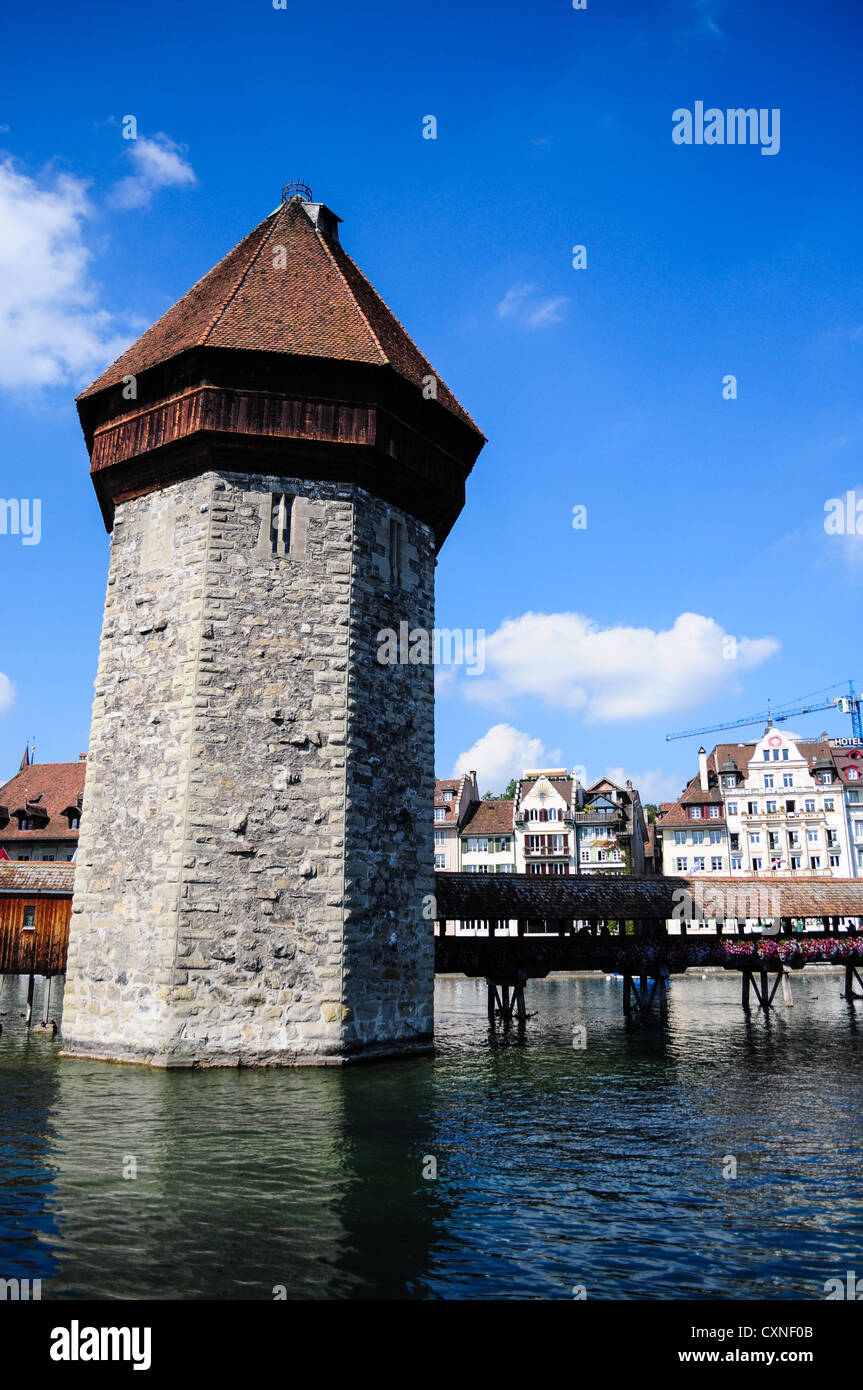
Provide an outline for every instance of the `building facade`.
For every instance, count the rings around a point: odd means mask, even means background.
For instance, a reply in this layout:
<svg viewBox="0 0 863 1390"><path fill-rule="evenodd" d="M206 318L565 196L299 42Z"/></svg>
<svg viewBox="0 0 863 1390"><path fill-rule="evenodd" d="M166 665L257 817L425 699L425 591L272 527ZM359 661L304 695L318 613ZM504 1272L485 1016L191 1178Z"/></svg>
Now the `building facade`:
<svg viewBox="0 0 863 1390"><path fill-rule="evenodd" d="M18 774L0 788L0 850L11 861L67 862L74 859L77 849L82 813L87 754L81 754L77 762L59 763L35 763L25 753Z"/></svg>
<svg viewBox="0 0 863 1390"><path fill-rule="evenodd" d="M850 877L856 873L852 834L853 820L848 811L845 782L828 738L803 742L771 726L759 741L719 745L709 754L699 749L699 770L675 804L662 808L658 825L661 832L663 872L667 875L792 875L816 877Z"/></svg>
<svg viewBox="0 0 863 1390"><path fill-rule="evenodd" d="M863 743L855 738L830 739L830 748L837 770L840 784L843 790L850 857L855 877L863 877Z"/></svg>
<svg viewBox="0 0 863 1390"><path fill-rule="evenodd" d="M584 788L575 773L563 768L526 770L516 785L514 799L480 799L475 771L436 784L434 810L435 867L439 870L487 873L572 874L642 874L654 872L653 837L645 819L639 793L628 780L624 788L605 777Z"/></svg>
<svg viewBox="0 0 863 1390"><path fill-rule="evenodd" d="M434 866L436 871L457 871L461 866L461 848L460 837L462 826L472 806L479 802L479 796L476 773L471 771L456 779L438 780L435 784L433 816L434 822Z"/></svg>
<svg viewBox="0 0 863 1390"><path fill-rule="evenodd" d="M460 830L461 856L460 867L463 872L498 873L511 873L516 871L516 847L513 829L513 801L505 799L489 799L473 802Z"/></svg>
<svg viewBox="0 0 863 1390"><path fill-rule="evenodd" d="M639 793L628 780L623 788L605 777L586 789L577 786L573 813L576 859L579 873L631 874L640 875L653 872L653 853L650 835Z"/></svg>
<svg viewBox="0 0 863 1390"><path fill-rule="evenodd" d="M574 848L573 803L576 781L565 768L527 770L517 784L513 808L513 821L515 840L515 861L518 873L566 875L578 871Z"/></svg>

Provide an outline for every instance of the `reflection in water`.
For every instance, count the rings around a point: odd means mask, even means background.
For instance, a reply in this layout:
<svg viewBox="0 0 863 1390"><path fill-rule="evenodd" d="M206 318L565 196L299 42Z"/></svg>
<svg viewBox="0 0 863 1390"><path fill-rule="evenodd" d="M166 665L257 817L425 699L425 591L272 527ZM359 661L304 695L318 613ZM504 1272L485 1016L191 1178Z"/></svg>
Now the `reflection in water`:
<svg viewBox="0 0 863 1390"><path fill-rule="evenodd" d="M743 1016L736 975L674 979L666 1016L622 1018L620 982L597 978L554 979L529 984L527 1033L488 1036L483 982L452 979L438 981L438 1057L345 1070L166 1072L57 1059L58 1041L25 1034L8 985L0 1002L5 1030L0 1043L0 1277L41 1277L46 1297L269 1298L280 1284L291 1298L570 1298L576 1283L604 1298L822 1298L825 1279L861 1265L863 1205L860 1183L861 1022L841 996L841 975L794 976L795 1007ZM572 1046L576 1024L586 1029L586 1048ZM737 1163L737 1178L724 1178L729 1156Z"/></svg>

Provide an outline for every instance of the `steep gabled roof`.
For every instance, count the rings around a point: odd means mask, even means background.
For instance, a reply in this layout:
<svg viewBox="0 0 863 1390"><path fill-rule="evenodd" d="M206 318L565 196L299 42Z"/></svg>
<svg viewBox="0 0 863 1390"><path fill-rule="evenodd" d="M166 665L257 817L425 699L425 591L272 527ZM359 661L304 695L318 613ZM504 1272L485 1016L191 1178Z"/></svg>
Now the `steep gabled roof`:
<svg viewBox="0 0 863 1390"><path fill-rule="evenodd" d="M457 825L462 783L463 779L457 779L437 780L435 784L434 805L436 809L444 808L446 812L445 818L438 818L436 822L439 827L441 823ZM451 793L450 797L444 797L444 791Z"/></svg>
<svg viewBox="0 0 863 1390"><path fill-rule="evenodd" d="M473 836L482 835L496 835L513 834L514 801L510 799L491 799L472 803L461 829L461 833Z"/></svg>
<svg viewBox="0 0 863 1390"><path fill-rule="evenodd" d="M16 841L25 844L29 841L57 840L78 841L78 831L71 829L64 812L76 804L83 793L86 768L86 759L75 762L61 763L34 763L20 771L8 782L0 788L0 806L10 818L6 824L0 822L0 842ZM42 813L38 826L31 830L19 830L17 823L12 817L19 810L31 814L34 803Z"/></svg>
<svg viewBox="0 0 863 1390"><path fill-rule="evenodd" d="M195 347L274 352L389 367L422 390L424 376L435 375L438 402L479 433L478 428L338 241L315 225L302 199L296 196L276 209L224 257L77 398L82 400Z"/></svg>

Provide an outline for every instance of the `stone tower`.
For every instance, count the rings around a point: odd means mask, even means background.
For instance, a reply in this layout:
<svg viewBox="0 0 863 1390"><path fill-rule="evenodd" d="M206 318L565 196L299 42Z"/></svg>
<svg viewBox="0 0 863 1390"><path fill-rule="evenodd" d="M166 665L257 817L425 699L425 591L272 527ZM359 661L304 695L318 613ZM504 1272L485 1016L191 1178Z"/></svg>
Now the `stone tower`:
<svg viewBox="0 0 863 1390"><path fill-rule="evenodd" d="M95 488L112 539L78 858L62 1033L66 1055L178 1065L323 1063L428 1050L433 1038L432 836L433 770L433 670L429 664L380 664L380 633L400 626L433 630L434 557L464 504L464 485L484 438L339 243L338 218L306 191L284 201L78 398Z"/></svg>

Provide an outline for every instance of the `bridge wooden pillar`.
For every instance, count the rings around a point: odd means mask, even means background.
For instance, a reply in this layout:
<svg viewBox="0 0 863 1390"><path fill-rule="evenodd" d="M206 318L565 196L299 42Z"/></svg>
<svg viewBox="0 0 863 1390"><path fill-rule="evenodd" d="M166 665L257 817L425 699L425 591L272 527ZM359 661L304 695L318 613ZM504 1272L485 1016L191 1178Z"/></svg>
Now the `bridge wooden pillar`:
<svg viewBox="0 0 863 1390"><path fill-rule="evenodd" d="M754 989L759 1007L766 1012L773 1006L773 1000L780 985L783 981L783 997L787 1006L792 1005L790 981L785 979L784 967L780 965L774 984L770 988L768 972L764 966L753 964L742 969L742 996L741 1001L743 1009L748 1012L750 1008L750 987Z"/></svg>
<svg viewBox="0 0 863 1390"><path fill-rule="evenodd" d="M863 999L863 992L857 993L854 989L855 980L860 987L862 992L863 990L863 982L855 965L851 964L845 964L845 985L842 997L850 1001L857 999Z"/></svg>
<svg viewBox="0 0 863 1390"><path fill-rule="evenodd" d="M489 977L486 981L487 987L487 1011L489 1026L494 1028L499 1018L505 1029L509 1028L515 1011L520 1029L526 1024L527 1017L524 990L527 976L519 969L514 982L498 983Z"/></svg>
<svg viewBox="0 0 863 1390"><path fill-rule="evenodd" d="M642 1014L650 1011L655 998L659 995L660 1003L666 999L666 980L659 972L652 978L654 983L649 987L649 976L643 972L639 973L637 984L635 975L628 973L623 973L623 1011L626 1016L631 1014L633 999Z"/></svg>

